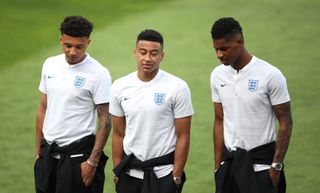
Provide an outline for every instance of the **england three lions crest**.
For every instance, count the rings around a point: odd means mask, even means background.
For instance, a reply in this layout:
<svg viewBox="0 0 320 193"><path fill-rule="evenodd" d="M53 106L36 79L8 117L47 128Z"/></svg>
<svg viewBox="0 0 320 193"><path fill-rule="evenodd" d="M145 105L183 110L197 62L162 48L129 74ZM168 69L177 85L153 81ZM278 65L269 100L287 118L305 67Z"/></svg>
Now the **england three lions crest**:
<svg viewBox="0 0 320 193"><path fill-rule="evenodd" d="M159 105L160 105L164 104L165 98L165 94L163 93L155 93L154 98L154 102Z"/></svg>
<svg viewBox="0 0 320 193"><path fill-rule="evenodd" d="M76 88L80 88L84 86L86 78L78 76L76 76L74 82L75 89Z"/></svg>
<svg viewBox="0 0 320 193"><path fill-rule="evenodd" d="M258 88L259 80L249 80L248 85L248 90L251 92L253 92L257 90Z"/></svg>

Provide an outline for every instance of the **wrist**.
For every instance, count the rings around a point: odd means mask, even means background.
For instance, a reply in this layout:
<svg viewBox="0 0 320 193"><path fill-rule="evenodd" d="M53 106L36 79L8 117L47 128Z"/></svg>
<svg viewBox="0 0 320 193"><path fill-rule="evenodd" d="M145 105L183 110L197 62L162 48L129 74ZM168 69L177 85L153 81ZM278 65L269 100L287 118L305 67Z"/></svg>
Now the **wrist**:
<svg viewBox="0 0 320 193"><path fill-rule="evenodd" d="M273 162L271 165L271 168L275 170L280 172L281 171L283 170L284 166L284 164L282 163Z"/></svg>
<svg viewBox="0 0 320 193"><path fill-rule="evenodd" d="M94 162L92 162L88 159L86 162L88 165L94 168L96 168L98 165L98 163Z"/></svg>
<svg viewBox="0 0 320 193"><path fill-rule="evenodd" d="M179 176L174 176L173 179L176 185L180 185L181 183L181 177Z"/></svg>

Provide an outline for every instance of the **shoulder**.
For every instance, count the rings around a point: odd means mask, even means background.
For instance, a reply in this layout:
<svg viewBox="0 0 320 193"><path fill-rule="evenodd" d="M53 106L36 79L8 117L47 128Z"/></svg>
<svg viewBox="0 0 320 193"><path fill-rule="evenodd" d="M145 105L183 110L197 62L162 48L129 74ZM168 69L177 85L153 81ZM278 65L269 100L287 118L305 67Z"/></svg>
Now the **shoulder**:
<svg viewBox="0 0 320 193"><path fill-rule="evenodd" d="M255 65L256 69L260 69L260 71L265 71L270 72L275 71L279 71L279 69L273 65L266 61L257 57L255 57Z"/></svg>
<svg viewBox="0 0 320 193"><path fill-rule="evenodd" d="M230 66L227 66L223 64L221 64L217 66L212 70L210 77L211 77L211 79L218 76L225 76L226 73L228 73L228 68L229 70Z"/></svg>
<svg viewBox="0 0 320 193"><path fill-rule="evenodd" d="M161 73L160 76L160 81L167 83L170 83L170 85L177 86L188 87L187 83L186 82L186 81L179 77L162 70L160 70L159 73Z"/></svg>
<svg viewBox="0 0 320 193"><path fill-rule="evenodd" d="M115 87L119 87L125 85L127 85L131 83L137 79L137 75L136 77L137 72L135 71L136 72L132 72L124 76L119 78L114 81L112 86Z"/></svg>
<svg viewBox="0 0 320 193"><path fill-rule="evenodd" d="M111 77L110 73L107 67L104 66L98 61L89 55L88 55L85 61L86 65L84 65L86 69L87 72L90 73L96 74L102 76L106 76Z"/></svg>
<svg viewBox="0 0 320 193"><path fill-rule="evenodd" d="M89 55L88 55L86 59L86 63L90 64L92 68L98 71L108 71L109 73L109 70L98 61Z"/></svg>
<svg viewBox="0 0 320 193"><path fill-rule="evenodd" d="M61 55L57 55L49 57L45 60L44 64L46 64L46 65L55 63L60 62L64 62L65 60L65 55L63 54L59 54Z"/></svg>
<svg viewBox="0 0 320 193"><path fill-rule="evenodd" d="M220 64L216 66L212 71L212 73L214 73L227 72L228 68L229 68L231 67L223 64Z"/></svg>
<svg viewBox="0 0 320 193"><path fill-rule="evenodd" d="M265 74L265 75L270 77L275 76L283 76L282 72L277 67L262 59L255 57L255 70L260 72L261 73Z"/></svg>
<svg viewBox="0 0 320 193"><path fill-rule="evenodd" d="M43 72L55 70L62 68L65 63L65 55L63 54L58 55L49 57L44 61L42 69L43 69Z"/></svg>

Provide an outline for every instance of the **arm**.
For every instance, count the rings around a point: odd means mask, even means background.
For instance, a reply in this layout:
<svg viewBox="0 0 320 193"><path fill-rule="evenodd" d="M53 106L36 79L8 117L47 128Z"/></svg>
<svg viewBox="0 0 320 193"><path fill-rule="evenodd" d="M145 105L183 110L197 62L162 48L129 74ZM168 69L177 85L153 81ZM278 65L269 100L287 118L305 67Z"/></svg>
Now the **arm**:
<svg viewBox="0 0 320 193"><path fill-rule="evenodd" d="M40 101L36 115L36 153L36 159L40 158L39 157L41 141L43 137L42 128L43 128L43 124L47 107L47 95L42 93L40 97Z"/></svg>
<svg viewBox="0 0 320 193"><path fill-rule="evenodd" d="M177 137L176 146L175 150L174 161L173 176L176 177L181 177L182 174L187 160L189 150L190 140L190 134L191 120L191 116L188 117L175 119L175 125Z"/></svg>
<svg viewBox="0 0 320 193"><path fill-rule="evenodd" d="M224 142L223 129L223 111L222 104L220 103L214 103L214 114L215 112L213 129L214 149L214 154L215 166L215 170L217 170L220 166L220 164L222 160L222 155Z"/></svg>
<svg viewBox="0 0 320 193"><path fill-rule="evenodd" d="M94 146L90 156L88 159L91 163L97 164L98 163L104 147L110 133L111 127L111 120L109 112L108 114L109 104L107 103L103 104L100 104L96 106L98 115L98 130L96 134L96 137ZM95 167L90 166L87 162L83 162L81 165L83 182L84 182L86 186L90 185L95 173Z"/></svg>
<svg viewBox="0 0 320 193"><path fill-rule="evenodd" d="M122 161L124 153L123 146L123 141L125 134L125 130L126 124L125 117L122 117L112 116L113 131L112 140L112 154L113 164L114 168L116 166ZM114 176L113 180L115 184L118 182L118 177L116 176Z"/></svg>
<svg viewBox="0 0 320 193"><path fill-rule="evenodd" d="M287 103L276 105L272 107L273 110L278 120L279 124L279 129L276 141L276 147L275 154L272 162L283 163L289 144L292 130L292 125L291 106L290 102L287 102ZM278 172L271 168L269 171L271 177L275 186L278 184L279 176L279 172Z"/></svg>
<svg viewBox="0 0 320 193"><path fill-rule="evenodd" d="M113 164L114 168L116 166L122 161L124 153L123 146L123 141L125 134L125 130L126 124L125 117L122 117L112 116L113 129L112 142L112 152Z"/></svg>
<svg viewBox="0 0 320 193"><path fill-rule="evenodd" d="M110 133L111 127L111 117L108 111L109 109L109 104L107 103L105 104L101 104L97 105L98 121L98 129L94 146L90 156L89 159L92 163L98 163L104 147L106 143Z"/></svg>

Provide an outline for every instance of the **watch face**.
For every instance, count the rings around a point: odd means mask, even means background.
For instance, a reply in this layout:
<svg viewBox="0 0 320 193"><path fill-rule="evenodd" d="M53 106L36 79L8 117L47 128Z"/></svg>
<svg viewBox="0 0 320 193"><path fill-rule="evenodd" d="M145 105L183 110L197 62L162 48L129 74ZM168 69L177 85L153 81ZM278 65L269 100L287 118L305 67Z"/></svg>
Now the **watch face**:
<svg viewBox="0 0 320 193"><path fill-rule="evenodd" d="M174 177L175 184L179 185L180 183L181 185L181 178L179 177Z"/></svg>
<svg viewBox="0 0 320 193"><path fill-rule="evenodd" d="M283 169L283 165L280 163L276 163L272 164L272 167L277 170L280 171Z"/></svg>

